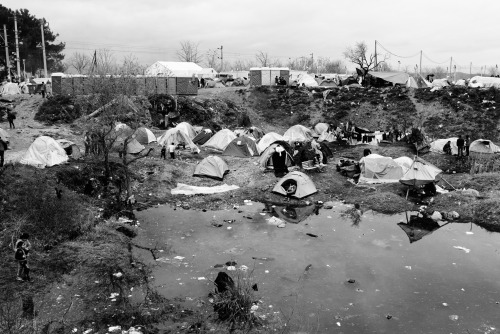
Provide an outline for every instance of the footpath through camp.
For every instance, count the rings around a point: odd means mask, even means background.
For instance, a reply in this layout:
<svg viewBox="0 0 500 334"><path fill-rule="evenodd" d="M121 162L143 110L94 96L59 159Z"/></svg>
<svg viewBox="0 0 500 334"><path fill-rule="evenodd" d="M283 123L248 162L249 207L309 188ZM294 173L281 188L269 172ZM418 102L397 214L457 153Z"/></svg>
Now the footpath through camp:
<svg viewBox="0 0 500 334"><path fill-rule="evenodd" d="M367 210L391 215L410 211L441 226L449 222L476 224L490 231L500 231L500 164L498 159L500 96L495 88L445 87L439 90L398 87L365 88L353 87L233 87L201 90L197 96L111 96L103 106L97 96L55 96L44 100L38 95L19 94L0 98L0 137L7 147L4 166L0 170L0 210L2 257L7 260L0 273L1 298L24 318L28 314L52 331L94 333L121 326L119 330L153 332L159 323L169 329L196 330L200 319L207 328L220 328L208 319L207 309L166 298L158 293L152 281L152 264L137 256L138 251L148 253L154 261L166 258L169 265L182 266L184 255L176 255L176 249L160 248L154 244L139 244L135 237L142 229L136 213L156 207L211 213L223 211L244 214L242 207L265 202L265 213L275 212L274 207L294 208L272 214L274 227L286 229L288 219L298 223L318 211L343 203L341 219L356 222ZM29 233L32 249L29 259L32 283L16 281L16 268L12 247L21 232ZM231 217L221 219L208 215L209 219L200 223L220 231L232 231ZM232 311L221 294L215 294L208 299L221 302L215 308L219 318L227 320ZM237 321L257 328L266 322L262 317L238 316ZM170 221L172 236L181 231L186 239L192 232ZM234 285L243 283L229 269L232 265L223 265ZM459 135L471 146L469 152L456 146ZM7 111L15 115L15 129L8 128ZM242 300L248 310L256 310L254 303ZM226 253L229 263L238 251ZM207 303L205 296L198 296L200 305ZM451 155L445 154L445 146L449 141ZM319 234L309 231L308 238L317 238Z"/></svg>

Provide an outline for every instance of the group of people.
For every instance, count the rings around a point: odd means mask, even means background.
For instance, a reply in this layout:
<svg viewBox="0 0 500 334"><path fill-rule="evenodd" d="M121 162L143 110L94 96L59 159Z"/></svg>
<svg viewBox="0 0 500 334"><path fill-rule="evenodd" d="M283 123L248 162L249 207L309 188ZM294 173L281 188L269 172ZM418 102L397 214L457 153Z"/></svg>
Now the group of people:
<svg viewBox="0 0 500 334"><path fill-rule="evenodd" d="M465 138L466 139L462 138L462 135L459 135L457 140L456 141L457 151L458 149L457 156L460 157L469 156L469 149L471 141L469 135L466 135ZM452 141L448 141L444 146L443 149L444 153L448 155L452 155L451 142Z"/></svg>
<svg viewBox="0 0 500 334"><path fill-rule="evenodd" d="M171 160L176 158L176 151L178 146L174 143L172 142L171 144L167 146L165 145L162 146L160 158L166 160L166 154L167 150L168 150ZM177 154L178 156L179 154L179 153Z"/></svg>
<svg viewBox="0 0 500 334"><path fill-rule="evenodd" d="M276 76L275 79L275 85L285 85L286 87L287 83L287 82L285 78L281 76Z"/></svg>

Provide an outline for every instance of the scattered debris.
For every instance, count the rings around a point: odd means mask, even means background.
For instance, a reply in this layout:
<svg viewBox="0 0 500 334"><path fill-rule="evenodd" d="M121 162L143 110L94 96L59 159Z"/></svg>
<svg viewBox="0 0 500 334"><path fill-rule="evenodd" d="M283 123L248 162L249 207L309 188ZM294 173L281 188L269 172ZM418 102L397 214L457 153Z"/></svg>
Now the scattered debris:
<svg viewBox="0 0 500 334"><path fill-rule="evenodd" d="M470 249L460 246L452 246L457 249L462 250L466 253L469 253L470 251Z"/></svg>
<svg viewBox="0 0 500 334"><path fill-rule="evenodd" d="M318 235L310 233L306 233L306 235L312 237L317 238L318 236Z"/></svg>

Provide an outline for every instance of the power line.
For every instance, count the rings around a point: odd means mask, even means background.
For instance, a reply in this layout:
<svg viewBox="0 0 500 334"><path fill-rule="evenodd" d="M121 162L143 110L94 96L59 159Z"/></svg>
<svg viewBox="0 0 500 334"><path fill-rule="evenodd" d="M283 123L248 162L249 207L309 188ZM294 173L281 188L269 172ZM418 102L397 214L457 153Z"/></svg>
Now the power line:
<svg viewBox="0 0 500 334"><path fill-rule="evenodd" d="M431 59L424 53L423 52L423 56L429 61L436 64L443 64L448 62L450 60L448 60L441 62L437 62Z"/></svg>
<svg viewBox="0 0 500 334"><path fill-rule="evenodd" d="M388 50L378 41L377 40L377 45L381 46L383 50L384 50L388 53L396 57L401 58L412 58L419 55L420 53L420 51L413 55L409 56L402 56L395 54Z"/></svg>

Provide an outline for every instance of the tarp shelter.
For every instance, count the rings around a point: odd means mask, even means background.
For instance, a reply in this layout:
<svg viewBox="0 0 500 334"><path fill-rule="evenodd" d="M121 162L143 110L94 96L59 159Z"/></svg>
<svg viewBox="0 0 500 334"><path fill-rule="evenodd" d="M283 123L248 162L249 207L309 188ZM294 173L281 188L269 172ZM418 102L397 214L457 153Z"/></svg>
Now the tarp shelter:
<svg viewBox="0 0 500 334"><path fill-rule="evenodd" d="M168 146L172 143L175 145L182 144L187 146L194 152L199 153L199 149L192 141L186 133L182 130L176 127L177 128L172 128L168 130L161 136L157 138L158 145L162 146L164 145Z"/></svg>
<svg viewBox="0 0 500 334"><path fill-rule="evenodd" d="M74 159L79 159L82 155L81 151L79 148L75 143L65 139L59 139L57 140L56 140L63 148L68 156Z"/></svg>
<svg viewBox="0 0 500 334"><path fill-rule="evenodd" d="M213 135L213 131L211 129L205 128L204 128L197 134L195 138L193 138L193 143L197 144L198 145L202 145L206 143Z"/></svg>
<svg viewBox="0 0 500 334"><path fill-rule="evenodd" d="M258 161L258 165L261 167L268 169L273 169L273 165L272 156L274 154L276 146L281 145L282 144L274 143L265 149ZM286 149L284 146L285 150L281 153L286 155L285 164L288 168L289 167L293 165L293 159L291 155Z"/></svg>
<svg viewBox="0 0 500 334"><path fill-rule="evenodd" d="M202 68L201 72L197 74L200 79L203 78L212 78L212 79L216 77L218 73L217 72L215 69L211 68Z"/></svg>
<svg viewBox="0 0 500 334"><path fill-rule="evenodd" d="M436 79L432 81L432 87L444 87L449 86L448 79Z"/></svg>
<svg viewBox="0 0 500 334"><path fill-rule="evenodd" d="M193 176L207 177L212 178L219 180L223 180L224 176L229 170L227 163L221 158L216 156L208 156L199 163L195 168Z"/></svg>
<svg viewBox="0 0 500 334"><path fill-rule="evenodd" d="M442 171L438 168L424 160L418 157L416 157L411 165L407 171L399 181L401 183L405 185L412 186L419 186L427 184L433 182L435 182L437 177Z"/></svg>
<svg viewBox="0 0 500 334"><path fill-rule="evenodd" d="M469 147L469 152L471 156L489 154L500 153L500 147L496 145L492 142L490 140L480 139L479 139L472 142Z"/></svg>
<svg viewBox="0 0 500 334"><path fill-rule="evenodd" d="M9 141L10 136L4 129L0 128L0 139L2 139L4 141Z"/></svg>
<svg viewBox="0 0 500 334"><path fill-rule="evenodd" d="M42 168L49 167L63 163L68 161L68 157L63 147L52 138L47 136L40 136L33 142L24 155L20 158L20 163L29 165L34 166L38 168Z"/></svg>
<svg viewBox="0 0 500 334"><path fill-rule="evenodd" d="M404 156L394 159L395 162L403 168L403 173L406 173L408 169L412 166L413 162L413 159L410 158L405 156Z"/></svg>
<svg viewBox="0 0 500 334"><path fill-rule="evenodd" d="M192 125L186 122L182 122L178 124L177 123L176 127L188 135L190 139L192 139L196 137L196 132Z"/></svg>
<svg viewBox="0 0 500 334"><path fill-rule="evenodd" d="M246 136L240 136L232 140L227 146L222 153L223 155L227 155L239 157L249 157L259 155L258 150L254 140Z"/></svg>
<svg viewBox="0 0 500 334"><path fill-rule="evenodd" d="M304 126L300 125L295 125L291 127L284 133L283 138L285 141L292 142L301 141L299 142L305 141L309 141L313 139L313 136L312 131Z"/></svg>
<svg viewBox="0 0 500 334"><path fill-rule="evenodd" d="M377 72L371 71L367 73L374 77L390 82L394 84L406 85L410 76L406 73L402 72Z"/></svg>
<svg viewBox="0 0 500 334"><path fill-rule="evenodd" d="M469 87L478 88L489 88L491 87L500 88L500 78L496 77L488 77L476 76L472 78L471 78L469 82Z"/></svg>
<svg viewBox="0 0 500 334"><path fill-rule="evenodd" d="M446 153L443 150L444 145L449 141L450 141L451 150L453 155L457 155L458 153L458 148L456 144L458 138L456 137L451 137L453 138L442 139L438 139L430 143L430 151L437 153L444 154Z"/></svg>
<svg viewBox="0 0 500 334"><path fill-rule="evenodd" d="M152 142L156 142L156 138L152 131L144 127L139 127L135 132L133 136L138 142L144 145L146 145Z"/></svg>
<svg viewBox="0 0 500 334"><path fill-rule="evenodd" d="M203 68L200 66L192 62L176 62L158 61L146 68L144 75L148 76L156 76L179 77L191 77L203 73Z"/></svg>
<svg viewBox="0 0 500 334"><path fill-rule="evenodd" d="M295 171L290 173L289 173L279 180L273 189L273 193L274 192L287 196L287 195L293 197L300 199L315 193L318 192L314 184L310 178L305 174L301 172ZM293 194L287 194L287 190L290 184L294 184L297 188Z"/></svg>
<svg viewBox="0 0 500 334"><path fill-rule="evenodd" d="M259 154L260 154L266 150L270 145L277 141L282 141L284 140L283 136L280 135L274 132L270 132L266 134L258 141L257 146Z"/></svg>
<svg viewBox="0 0 500 334"><path fill-rule="evenodd" d="M216 150L223 151L228 146L230 142L236 138L238 138L236 136L231 130L227 129L224 129L219 131L209 139L206 143L202 145L202 147L207 148L215 149Z"/></svg>
<svg viewBox="0 0 500 334"><path fill-rule="evenodd" d="M19 87L16 83L12 83L8 82L6 83L0 87L0 95L12 95L21 94L21 91Z"/></svg>
<svg viewBox="0 0 500 334"><path fill-rule="evenodd" d="M359 180L360 183L392 183L399 182L403 175L403 168L398 164L391 158L382 156L375 154L371 154L360 159L360 164L361 172Z"/></svg>

